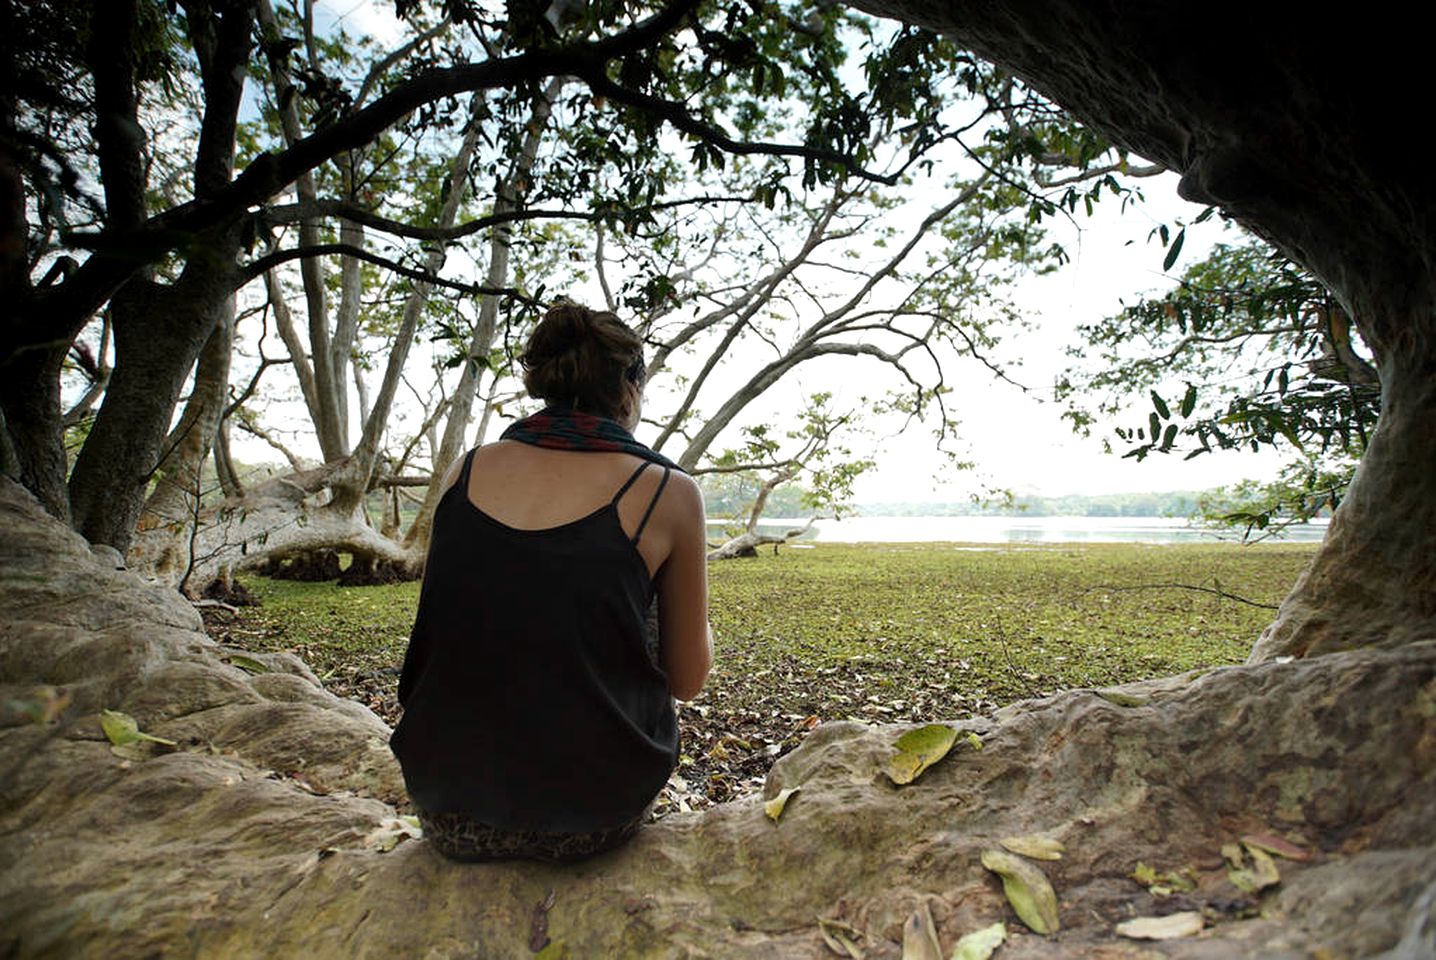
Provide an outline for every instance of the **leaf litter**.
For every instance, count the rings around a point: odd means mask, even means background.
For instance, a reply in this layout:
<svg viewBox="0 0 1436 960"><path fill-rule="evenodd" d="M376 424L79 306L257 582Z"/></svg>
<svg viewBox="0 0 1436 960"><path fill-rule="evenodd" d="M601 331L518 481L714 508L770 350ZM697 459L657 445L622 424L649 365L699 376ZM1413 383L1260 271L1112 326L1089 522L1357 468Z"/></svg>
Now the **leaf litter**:
<svg viewBox="0 0 1436 960"><path fill-rule="evenodd" d="M840 920L819 917L817 922L820 937L831 952L839 956L850 958L850 960L862 960L864 952L857 942L865 937L863 932Z"/></svg>

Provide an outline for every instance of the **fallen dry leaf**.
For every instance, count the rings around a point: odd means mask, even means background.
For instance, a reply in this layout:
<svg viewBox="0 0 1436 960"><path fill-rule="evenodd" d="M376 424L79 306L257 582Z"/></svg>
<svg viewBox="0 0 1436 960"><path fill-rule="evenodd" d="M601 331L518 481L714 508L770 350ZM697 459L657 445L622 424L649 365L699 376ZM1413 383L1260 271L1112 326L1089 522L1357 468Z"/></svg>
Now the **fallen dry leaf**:
<svg viewBox="0 0 1436 960"><path fill-rule="evenodd" d="M1010 852L1038 860L1053 861L1061 859L1066 847L1059 841L1037 834L1003 838L998 842Z"/></svg>
<svg viewBox="0 0 1436 960"><path fill-rule="evenodd" d="M1197 934L1204 928L1205 922L1201 913L1196 911L1187 911L1159 917L1140 917L1117 924L1116 931L1118 935L1132 939L1155 940L1168 940L1184 938Z"/></svg>
<svg viewBox="0 0 1436 960"><path fill-rule="evenodd" d="M1300 862L1305 862L1311 859L1311 853L1307 850L1282 838L1267 834L1249 834L1242 837L1241 842L1249 848L1255 847L1273 855Z"/></svg>
<svg viewBox="0 0 1436 960"><path fill-rule="evenodd" d="M942 960L940 946L931 912L925 901L909 917L903 927L903 939L902 960Z"/></svg>
<svg viewBox="0 0 1436 960"><path fill-rule="evenodd" d="M784 788L775 796L764 803L764 811L768 818L776 823L782 814L790 798L802 789L801 787Z"/></svg>
<svg viewBox="0 0 1436 960"><path fill-rule="evenodd" d="M1117 690L1110 689L1094 691L1099 697L1117 706L1131 708L1143 706L1149 703L1149 698L1142 696L1125 693Z"/></svg>
<svg viewBox="0 0 1436 960"><path fill-rule="evenodd" d="M827 947L835 954L855 960L862 960L864 952L855 942L863 937L862 932L841 921L819 917L818 922L820 935Z"/></svg>
<svg viewBox="0 0 1436 960"><path fill-rule="evenodd" d="M1281 877L1275 862L1270 855L1260 848L1243 843L1243 847L1252 861L1252 868L1229 868L1228 877L1235 886L1244 892L1254 894L1280 883Z"/></svg>

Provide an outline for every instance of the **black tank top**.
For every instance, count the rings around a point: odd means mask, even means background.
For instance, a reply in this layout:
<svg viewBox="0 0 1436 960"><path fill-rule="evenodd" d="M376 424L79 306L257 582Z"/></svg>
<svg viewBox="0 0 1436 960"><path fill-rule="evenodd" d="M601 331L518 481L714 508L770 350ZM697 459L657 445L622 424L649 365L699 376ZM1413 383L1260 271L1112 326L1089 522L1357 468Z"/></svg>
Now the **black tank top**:
<svg viewBox="0 0 1436 960"><path fill-rule="evenodd" d="M636 545L668 478L667 469L633 537L625 535L616 505L649 463L643 463L605 506L580 519L542 530L515 529L485 514L467 498L473 451L468 453L459 481L444 494L437 509L419 606L401 674L398 697L405 711L391 739L412 801L427 813L460 813L502 830L591 831L616 827L641 813L667 780L679 756L677 724L667 680L650 648L647 619L655 588Z"/></svg>

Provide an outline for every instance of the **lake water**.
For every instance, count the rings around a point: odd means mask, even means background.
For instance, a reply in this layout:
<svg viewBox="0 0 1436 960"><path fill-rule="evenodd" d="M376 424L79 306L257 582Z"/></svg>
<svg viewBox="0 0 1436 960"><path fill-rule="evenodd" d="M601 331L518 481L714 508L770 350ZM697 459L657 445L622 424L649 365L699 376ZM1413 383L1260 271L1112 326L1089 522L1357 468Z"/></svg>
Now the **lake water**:
<svg viewBox="0 0 1436 960"><path fill-rule="evenodd" d="M1230 532L1219 538L1214 532L1190 526L1184 518L1130 517L1026 517L990 516L895 517L849 517L839 521L819 520L806 540L821 543L908 542L957 542L980 543L1130 542L1159 543L1208 542L1235 538ZM1287 528L1281 535L1262 542L1317 542L1326 534L1326 519ZM807 520L787 519L763 520L759 527L776 533L804 525ZM710 532L717 537L723 524L710 522Z"/></svg>

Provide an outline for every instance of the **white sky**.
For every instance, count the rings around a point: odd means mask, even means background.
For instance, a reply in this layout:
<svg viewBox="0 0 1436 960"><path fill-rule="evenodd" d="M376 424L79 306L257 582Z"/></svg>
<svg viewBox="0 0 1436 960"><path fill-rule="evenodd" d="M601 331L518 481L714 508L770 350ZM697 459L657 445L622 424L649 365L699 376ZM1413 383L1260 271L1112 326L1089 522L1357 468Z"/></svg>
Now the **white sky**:
<svg viewBox="0 0 1436 960"><path fill-rule="evenodd" d="M1142 182L1146 203L1123 214L1115 202L1103 201L1091 219L1078 215L1077 229L1065 223L1050 228L1066 245L1072 262L1050 275L1019 280L1016 299L1034 322L1033 330L1011 335L998 352L1002 357L1021 357L1025 363L1013 377L1031 390L1026 394L979 371L957 386L951 402L961 421L960 434L977 468L968 472L942 471L940 458L931 453L929 438L919 432L884 443L877 470L859 482L857 500L959 500L987 485L1041 495L1086 494L1203 489L1274 473L1282 459L1269 452L1214 452L1184 462L1179 454L1154 454L1139 462L1103 452L1103 430L1095 426L1087 439L1073 433L1050 396L1054 376L1071 364L1063 349L1081 342L1076 327L1112 314L1140 294L1169 289L1175 282L1160 271L1164 249L1146 236L1157 223L1191 219L1203 209L1178 197L1175 174ZM1210 222L1190 230L1173 274L1205 256L1221 232L1218 223ZM1139 395L1124 425L1146 420L1147 404Z"/></svg>
<svg viewBox="0 0 1436 960"><path fill-rule="evenodd" d="M949 408L960 422L955 449L977 464L973 471L954 471L934 449L930 430L917 423L901 436L854 444L854 453L873 455L879 465L857 482L856 501L955 501L992 487L1045 495L1200 489L1273 473L1280 460L1273 454L1215 452L1184 463L1178 455L1152 455L1141 463L1102 451L1103 430L1096 428L1090 438L1077 437L1060 417L1061 408L1049 399L1053 377L1070 363L1062 350L1077 340L1076 327L1118 311L1121 299L1170 287L1172 281L1161 274L1162 248L1146 236L1158 221L1189 220L1201 210L1177 197L1175 176L1142 181L1146 204L1122 214L1116 201L1101 202L1094 217L1077 216L1077 225L1054 220L1049 226L1054 238L1063 242L1073 262L1047 276L1022 279L1015 298L1035 324L1032 330L1008 335L995 357L1024 360L1012 376L1032 390L1025 394L970 362L950 372ZM319 0L318 17L321 31L338 20L352 34L371 33L390 41L401 32L388 6L367 0ZM866 387L849 362L805 368L787 388L793 403L804 392L831 390L839 407ZM1205 255L1220 229L1211 223L1190 233L1176 271ZM236 455L251 461L274 460L273 450L235 431ZM770 418L782 408L783 396L776 394L750 412L749 421ZM1145 419L1145 404L1139 399L1128 422ZM302 453L318 454L301 435L293 446ZM395 420L412 419L399 410Z"/></svg>

